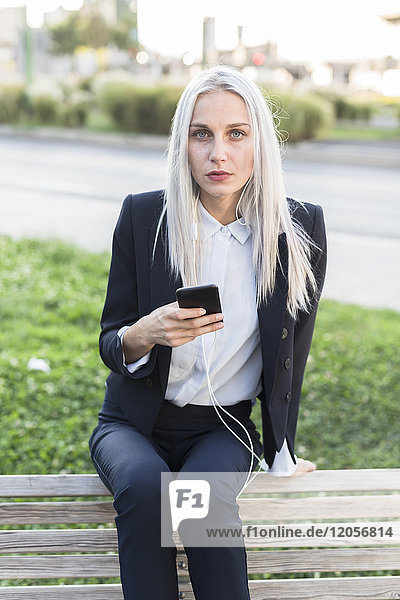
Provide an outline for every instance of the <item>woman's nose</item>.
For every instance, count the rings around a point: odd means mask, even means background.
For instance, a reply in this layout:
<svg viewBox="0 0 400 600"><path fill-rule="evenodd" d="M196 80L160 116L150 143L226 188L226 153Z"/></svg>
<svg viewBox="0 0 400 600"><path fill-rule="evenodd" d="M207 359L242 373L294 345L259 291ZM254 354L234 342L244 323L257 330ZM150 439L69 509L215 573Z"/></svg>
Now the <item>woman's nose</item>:
<svg viewBox="0 0 400 600"><path fill-rule="evenodd" d="M225 161L227 158L227 154L225 142L223 138L218 136L215 136L211 145L210 152L210 160L213 162Z"/></svg>

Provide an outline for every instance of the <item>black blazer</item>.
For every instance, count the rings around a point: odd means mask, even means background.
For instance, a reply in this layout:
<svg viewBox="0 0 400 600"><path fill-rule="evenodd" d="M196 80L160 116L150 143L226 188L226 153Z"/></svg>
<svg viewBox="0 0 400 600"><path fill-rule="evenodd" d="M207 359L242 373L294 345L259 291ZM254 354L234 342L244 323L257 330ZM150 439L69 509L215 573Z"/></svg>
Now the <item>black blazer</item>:
<svg viewBox="0 0 400 600"><path fill-rule="evenodd" d="M157 224L162 207L163 191L155 191L126 197L114 232L111 264L106 299L101 321L100 352L103 361L111 370L106 383L108 399L117 406L137 429L147 435L151 433L166 391L171 355L171 347L157 345L153 348L149 362L132 374L123 366L122 346L117 332L124 325L130 325L156 308L174 301L176 289L182 285L181 279L174 280L167 272L164 254L165 230L159 235L154 261L151 260ZM275 291L270 300L258 310L263 367L261 400L264 456L270 466L286 438L290 454L294 456L294 443L303 375L311 343L318 303L325 275L326 263L326 239L322 208L308 203L303 206L295 200L288 199L289 207L293 218L301 224L320 249L312 251L312 266L319 286L310 313L302 312L296 323L286 311L288 258L286 234L279 235L279 247L281 266L277 271Z"/></svg>

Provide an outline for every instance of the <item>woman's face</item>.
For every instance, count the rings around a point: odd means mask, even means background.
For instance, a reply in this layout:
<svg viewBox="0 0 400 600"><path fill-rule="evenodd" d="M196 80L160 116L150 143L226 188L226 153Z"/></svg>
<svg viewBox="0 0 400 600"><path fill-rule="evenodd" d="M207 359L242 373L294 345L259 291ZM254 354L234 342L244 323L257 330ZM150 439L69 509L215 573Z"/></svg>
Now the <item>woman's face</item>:
<svg viewBox="0 0 400 600"><path fill-rule="evenodd" d="M188 154L192 174L200 189L200 198L206 206L220 204L226 207L236 207L241 191L251 175L253 166L253 134L246 106L242 98L234 93L221 90L199 95L194 108L189 131Z"/></svg>

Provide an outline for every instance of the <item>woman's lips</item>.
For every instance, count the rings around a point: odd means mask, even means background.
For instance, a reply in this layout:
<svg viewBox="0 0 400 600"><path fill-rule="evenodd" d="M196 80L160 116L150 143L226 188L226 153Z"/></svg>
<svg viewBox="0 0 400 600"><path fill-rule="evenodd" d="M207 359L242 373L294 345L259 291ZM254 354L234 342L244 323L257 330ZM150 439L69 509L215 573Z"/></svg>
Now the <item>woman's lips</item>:
<svg viewBox="0 0 400 600"><path fill-rule="evenodd" d="M220 181L224 181L231 177L231 173L226 172L222 171L213 171L208 173L207 174L207 178L213 181L219 182Z"/></svg>

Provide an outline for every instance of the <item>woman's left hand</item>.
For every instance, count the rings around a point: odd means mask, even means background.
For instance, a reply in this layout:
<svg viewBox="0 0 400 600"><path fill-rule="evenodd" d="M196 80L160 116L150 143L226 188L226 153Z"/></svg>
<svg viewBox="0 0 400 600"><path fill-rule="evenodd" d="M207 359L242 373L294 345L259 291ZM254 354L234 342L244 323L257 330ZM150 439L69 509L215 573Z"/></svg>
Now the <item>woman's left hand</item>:
<svg viewBox="0 0 400 600"><path fill-rule="evenodd" d="M316 470L316 465L310 461L305 459L297 458L297 467L292 476L293 477L299 476L305 473L310 472Z"/></svg>

